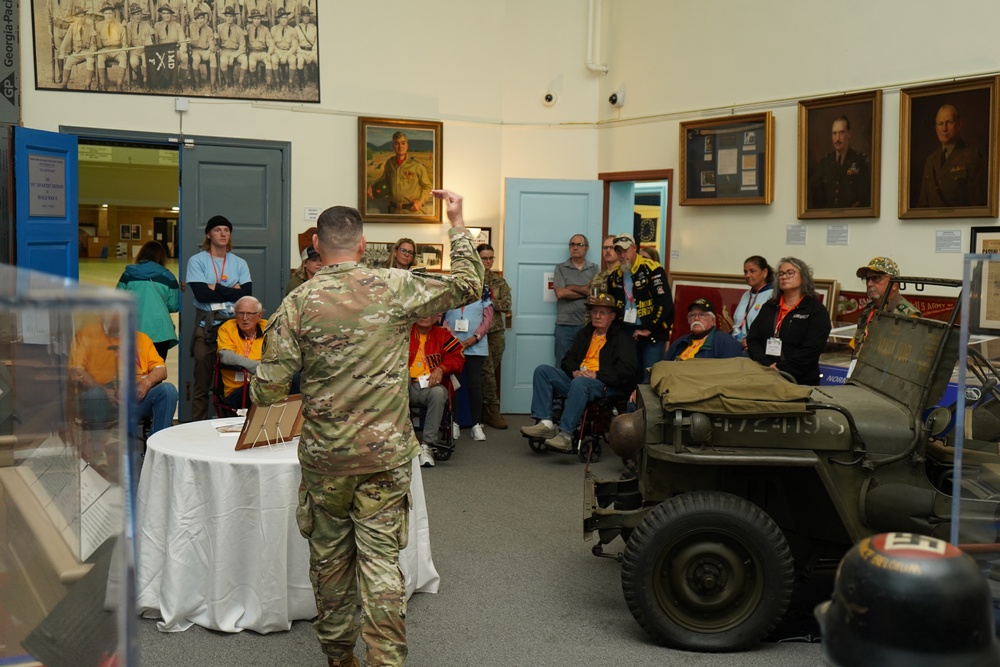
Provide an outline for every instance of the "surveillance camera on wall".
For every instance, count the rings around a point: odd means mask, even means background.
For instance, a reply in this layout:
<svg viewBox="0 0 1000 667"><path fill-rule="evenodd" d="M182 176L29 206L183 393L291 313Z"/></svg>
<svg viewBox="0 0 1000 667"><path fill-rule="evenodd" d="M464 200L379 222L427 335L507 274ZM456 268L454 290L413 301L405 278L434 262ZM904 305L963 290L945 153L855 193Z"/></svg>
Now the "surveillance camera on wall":
<svg viewBox="0 0 1000 667"><path fill-rule="evenodd" d="M557 95L551 92L547 92L543 98L543 105L547 107L553 107L557 101Z"/></svg>
<svg viewBox="0 0 1000 667"><path fill-rule="evenodd" d="M617 108L621 108L624 104L624 96L625 98L624 90L617 90L610 95L608 99L609 103L613 106Z"/></svg>

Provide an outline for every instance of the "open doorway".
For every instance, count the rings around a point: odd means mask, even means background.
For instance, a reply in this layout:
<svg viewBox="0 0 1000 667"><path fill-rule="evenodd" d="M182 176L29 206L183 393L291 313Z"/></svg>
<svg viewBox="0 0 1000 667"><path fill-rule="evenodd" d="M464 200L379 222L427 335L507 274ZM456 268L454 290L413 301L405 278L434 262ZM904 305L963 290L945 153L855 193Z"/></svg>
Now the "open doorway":
<svg viewBox="0 0 1000 667"><path fill-rule="evenodd" d="M628 233L633 235L642 247L651 247L658 251L661 263L669 277L671 253L671 221L673 169L599 173L598 178L604 183L604 234Z"/></svg>

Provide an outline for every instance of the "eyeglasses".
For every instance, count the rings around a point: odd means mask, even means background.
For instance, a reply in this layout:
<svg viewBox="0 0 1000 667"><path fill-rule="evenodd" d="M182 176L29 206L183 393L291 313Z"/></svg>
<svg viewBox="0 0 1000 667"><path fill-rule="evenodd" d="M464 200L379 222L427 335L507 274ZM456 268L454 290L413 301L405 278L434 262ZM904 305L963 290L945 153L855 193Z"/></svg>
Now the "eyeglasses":
<svg viewBox="0 0 1000 667"><path fill-rule="evenodd" d="M412 256L416 253L412 250L404 249L405 248L400 248L396 250L398 253L403 254L408 256Z"/></svg>
<svg viewBox="0 0 1000 667"><path fill-rule="evenodd" d="M614 246L612 245L604 245L602 248L602 250L608 251L606 250L614 250Z"/></svg>
<svg viewBox="0 0 1000 667"><path fill-rule="evenodd" d="M794 276L799 272L795 270L787 270L785 271L780 271L776 273L779 278L789 278Z"/></svg>
<svg viewBox="0 0 1000 667"><path fill-rule="evenodd" d="M261 313L255 312L235 312L236 317L245 319L249 319L261 315Z"/></svg>
<svg viewBox="0 0 1000 667"><path fill-rule="evenodd" d="M570 242L568 247L587 247L587 243Z"/></svg>

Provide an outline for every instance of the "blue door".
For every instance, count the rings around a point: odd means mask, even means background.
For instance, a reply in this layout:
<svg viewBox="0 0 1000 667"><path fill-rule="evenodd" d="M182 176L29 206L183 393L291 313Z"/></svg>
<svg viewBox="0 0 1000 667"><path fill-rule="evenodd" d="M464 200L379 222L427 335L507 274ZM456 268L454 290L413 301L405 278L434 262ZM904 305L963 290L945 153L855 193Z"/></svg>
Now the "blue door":
<svg viewBox="0 0 1000 667"><path fill-rule="evenodd" d="M14 127L15 232L16 250L15 261L17 266L75 279L79 276L78 179L78 167L77 138L71 135Z"/></svg>
<svg viewBox="0 0 1000 667"><path fill-rule="evenodd" d="M554 364L554 332L556 309L555 297L547 281L557 264L569 259L568 240L575 234L585 234L590 242L587 260L600 264L603 205L603 184L599 181L506 179L506 205L503 265L505 278L511 287L513 298L512 328L506 332L506 349L502 363L501 410L506 413L521 414L530 413L533 370L539 364Z"/></svg>

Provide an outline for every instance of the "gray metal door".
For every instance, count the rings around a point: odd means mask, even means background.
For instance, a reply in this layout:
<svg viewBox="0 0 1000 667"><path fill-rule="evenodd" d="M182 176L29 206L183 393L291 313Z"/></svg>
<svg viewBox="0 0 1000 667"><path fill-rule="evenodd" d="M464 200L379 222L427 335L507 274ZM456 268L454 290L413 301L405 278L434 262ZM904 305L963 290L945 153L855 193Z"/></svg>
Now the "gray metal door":
<svg viewBox="0 0 1000 667"><path fill-rule="evenodd" d="M195 145L182 147L180 163L181 183L181 216L179 230L179 281L185 281L187 259L199 251L205 236L205 224L213 215L225 215L233 224L233 252L249 263L253 295L262 301L266 318L278 308L290 273L290 220L288 178L288 144L256 142L249 146L217 145L196 140ZM191 405L192 360L189 353L195 318L190 291L185 291L182 297L179 355L179 420L190 421Z"/></svg>

